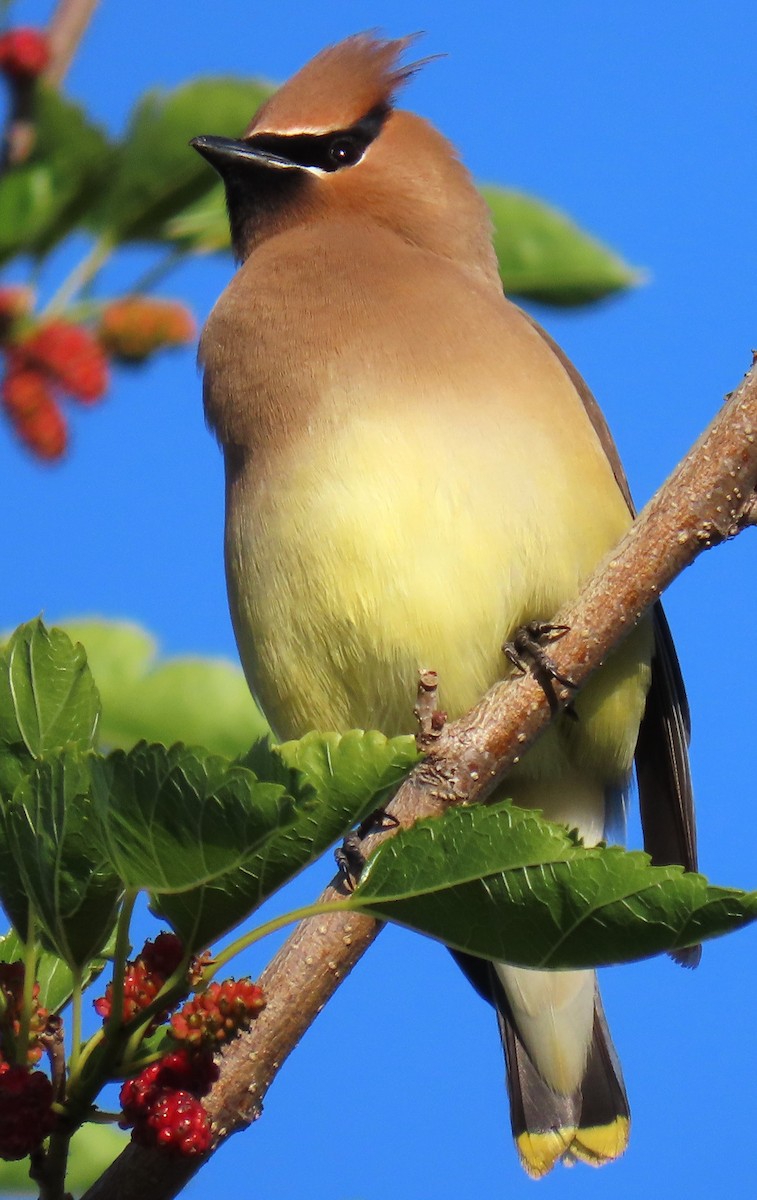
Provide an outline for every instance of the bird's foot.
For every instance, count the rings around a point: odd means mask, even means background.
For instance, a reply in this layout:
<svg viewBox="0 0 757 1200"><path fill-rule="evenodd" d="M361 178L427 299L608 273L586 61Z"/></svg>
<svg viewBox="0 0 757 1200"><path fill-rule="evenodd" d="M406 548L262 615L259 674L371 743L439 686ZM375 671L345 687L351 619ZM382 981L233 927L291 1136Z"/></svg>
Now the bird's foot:
<svg viewBox="0 0 757 1200"><path fill-rule="evenodd" d="M358 884L366 859L361 843L368 834L398 828L400 823L396 817L382 808L377 808L367 815L356 829L345 837L341 845L334 853L336 863L348 891L353 891Z"/></svg>
<svg viewBox="0 0 757 1200"><path fill-rule="evenodd" d="M544 645L561 639L569 630L570 626L537 621L528 623L517 630L512 640L505 643L501 649L510 663L523 674L530 670L542 688L549 703L550 709L553 714L559 710L560 706L554 687L555 682L572 690L578 686L569 676L560 673ZM572 702L565 706L564 711L573 718L578 719Z"/></svg>
<svg viewBox="0 0 757 1200"><path fill-rule="evenodd" d="M345 887L350 892L354 891L359 881L366 860L360 845L360 836L356 831L347 835L344 839L341 846L334 851L334 857Z"/></svg>

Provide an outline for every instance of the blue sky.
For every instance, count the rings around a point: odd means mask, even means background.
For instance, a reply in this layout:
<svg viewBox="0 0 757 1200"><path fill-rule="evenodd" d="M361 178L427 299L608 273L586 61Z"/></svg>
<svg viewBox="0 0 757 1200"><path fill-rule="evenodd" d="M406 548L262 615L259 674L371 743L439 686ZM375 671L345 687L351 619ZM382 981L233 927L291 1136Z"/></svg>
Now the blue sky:
<svg viewBox="0 0 757 1200"><path fill-rule="evenodd" d="M581 313L536 312L585 375L608 415L639 503L652 494L745 371L757 341L754 212L755 180L754 7L744 0L727 4L542 0L504 4L375 0L313 5L291 0L256 7L237 0L104 3L70 73L69 91L111 129L120 130L137 95L149 85L171 86L197 74L255 74L282 80L323 45L360 29L378 27L393 36L425 29L422 53L446 52L413 81L402 99L451 136L478 179L517 185L557 204L647 273L647 283L632 293ZM602 1171L560 1169L539 1185L521 1175L510 1140L496 1023L439 947L400 931L388 929L331 1003L275 1082L259 1125L228 1143L185 1194L200 1198L230 1187L263 1200L376 1200L450 1200L476 1193L636 1200L642 1190L699 1197L727 1187L732 1200L754 1195L751 1155L742 1151L757 1100L753 1022L757 937L752 931L707 947L699 970L685 973L665 959L604 972L606 1005L635 1115L626 1158ZM0 626L8 628L44 609L49 619L92 613L139 620L156 634L165 653L236 654L227 615L221 561L222 487L220 456L204 428L193 353L187 350L142 373L119 375L106 404L76 420L73 454L61 468L43 469L22 456L3 427L0 452L6 499L1 524L6 566L0 600ZM719 884L757 888L753 838L754 644L751 621L756 577L753 534L706 555L673 586L666 600L690 694L702 869ZM231 273L231 261L220 258L183 267L169 286L204 316ZM313 896L332 870L326 862L296 882L291 906ZM140 250L110 272L109 287L124 286L146 257ZM20 0L18 20L43 19L49 5ZM247 967L257 971L268 953L260 950Z"/></svg>

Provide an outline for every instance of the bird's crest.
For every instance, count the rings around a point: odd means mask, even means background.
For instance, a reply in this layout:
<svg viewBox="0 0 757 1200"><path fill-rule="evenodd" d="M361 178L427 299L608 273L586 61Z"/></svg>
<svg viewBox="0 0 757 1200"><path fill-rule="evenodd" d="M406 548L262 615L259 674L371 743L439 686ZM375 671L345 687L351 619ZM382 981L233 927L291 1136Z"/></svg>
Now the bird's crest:
<svg viewBox="0 0 757 1200"><path fill-rule="evenodd" d="M323 133L349 127L378 107L391 107L395 93L428 59L402 66L398 61L418 35L411 35L397 40L385 40L368 33L360 33L325 49L314 57L262 106L244 136L255 134Z"/></svg>

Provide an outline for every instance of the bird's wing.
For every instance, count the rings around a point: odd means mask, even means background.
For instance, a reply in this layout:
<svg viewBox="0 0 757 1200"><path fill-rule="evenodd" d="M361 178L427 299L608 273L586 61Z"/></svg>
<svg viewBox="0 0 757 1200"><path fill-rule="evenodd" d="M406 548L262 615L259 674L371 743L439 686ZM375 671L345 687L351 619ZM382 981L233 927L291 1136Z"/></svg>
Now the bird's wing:
<svg viewBox="0 0 757 1200"><path fill-rule="evenodd" d="M662 865L677 863L692 871L697 869L696 835L692 787L689 763L690 717L685 689L672 637L661 603L656 602L653 612L655 642L651 684L639 733L635 754L644 845L655 864ZM612 468L615 478L632 514L636 512L620 457L601 409L581 376L560 348L528 313L523 316L548 344L562 364L578 393ZM686 952L683 957L691 965L696 955Z"/></svg>

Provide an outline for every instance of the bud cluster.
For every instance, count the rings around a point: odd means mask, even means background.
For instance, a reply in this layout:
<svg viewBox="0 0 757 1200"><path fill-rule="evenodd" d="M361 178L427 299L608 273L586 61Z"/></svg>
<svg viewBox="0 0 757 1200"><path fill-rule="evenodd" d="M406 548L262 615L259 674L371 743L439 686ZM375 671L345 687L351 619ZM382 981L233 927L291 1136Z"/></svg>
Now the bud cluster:
<svg viewBox="0 0 757 1200"><path fill-rule="evenodd" d="M171 1032L176 1039L190 1046L212 1048L229 1039L238 1031L247 1027L265 1006L265 1000L261 988L248 979L235 980L230 979L221 983L215 982L189 1000L171 1019Z"/></svg>
<svg viewBox="0 0 757 1200"><path fill-rule="evenodd" d="M213 984L190 1001L171 1020L170 1033L177 1047L123 1085L120 1096L123 1112L120 1125L133 1128L133 1139L143 1145L160 1147L169 1152L185 1156L204 1155L211 1146L211 1125L202 1100L218 1077L218 1069L212 1057L218 1046L248 1024L262 1009L265 1003L261 989L248 979Z"/></svg>
<svg viewBox="0 0 757 1200"><path fill-rule="evenodd" d="M14 1048L20 1034L25 974L24 962L16 961L11 963L0 962L0 1061L6 1063L15 1059ZM49 1018L48 1010L39 1005L38 999L40 991L39 983L35 982L32 997L31 1011L29 1015L27 1061L31 1064L38 1062L43 1052L39 1039L41 1034L45 1031Z"/></svg>

